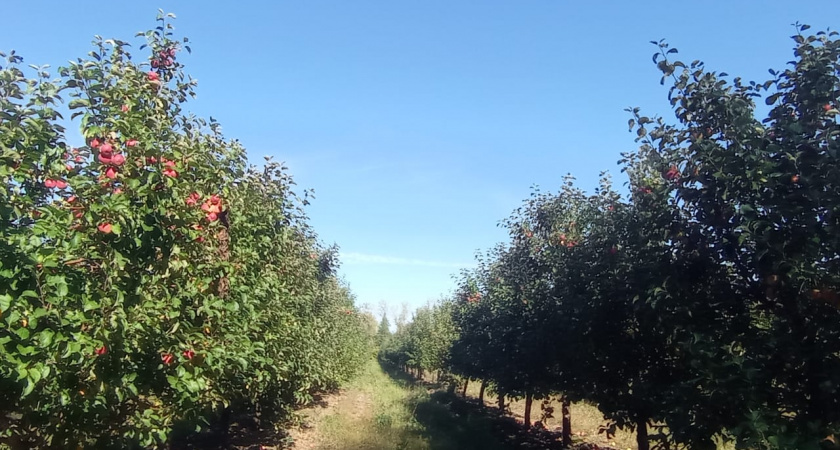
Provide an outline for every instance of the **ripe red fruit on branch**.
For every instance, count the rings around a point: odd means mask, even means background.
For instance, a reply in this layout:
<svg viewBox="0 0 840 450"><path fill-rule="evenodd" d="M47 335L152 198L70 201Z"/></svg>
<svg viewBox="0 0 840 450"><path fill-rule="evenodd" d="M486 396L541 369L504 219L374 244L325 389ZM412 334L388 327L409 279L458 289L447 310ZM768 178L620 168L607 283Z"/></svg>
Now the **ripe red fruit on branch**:
<svg viewBox="0 0 840 450"><path fill-rule="evenodd" d="M206 215L207 220L211 222L215 221L219 218L218 217L217 213L213 212L211 212Z"/></svg>
<svg viewBox="0 0 840 450"><path fill-rule="evenodd" d="M169 353L165 354L162 354L161 357L163 363L167 365L171 364L174 358L172 354L167 354Z"/></svg>
<svg viewBox="0 0 840 450"><path fill-rule="evenodd" d="M152 71L149 71L147 75L149 81L159 81L159 76L156 72Z"/></svg>
<svg viewBox="0 0 840 450"><path fill-rule="evenodd" d="M51 189L56 187L56 180L50 179L48 179L44 181L45 188L46 187Z"/></svg>
<svg viewBox="0 0 840 450"><path fill-rule="evenodd" d="M190 206L192 206L196 204L200 199L200 195L196 192L192 192L188 197L186 200L186 204Z"/></svg>
<svg viewBox="0 0 840 450"><path fill-rule="evenodd" d="M100 145L98 159L101 163L106 164L112 164L114 155L113 152L113 147L108 143Z"/></svg>
<svg viewBox="0 0 840 450"><path fill-rule="evenodd" d="M832 109L832 105L830 104L825 104L823 107L824 111L827 112L831 110Z"/></svg>
<svg viewBox="0 0 840 450"><path fill-rule="evenodd" d="M213 195L201 206L202 210L208 213L212 213L216 214L221 213L221 198L217 195Z"/></svg>
<svg viewBox="0 0 840 450"><path fill-rule="evenodd" d="M106 234L110 234L112 231L112 226L109 222L105 222L103 223L102 223L97 227L99 231Z"/></svg>
<svg viewBox="0 0 840 450"><path fill-rule="evenodd" d="M94 138L91 142L89 146L92 148L96 149L97 148L100 146L100 142L98 139Z"/></svg>
<svg viewBox="0 0 840 450"><path fill-rule="evenodd" d="M59 189L63 189L67 187L67 183L63 180L55 180L55 186Z"/></svg>
<svg viewBox="0 0 840 450"><path fill-rule="evenodd" d="M105 176L110 179L115 179L117 175L117 170L113 167L108 167L108 168L105 172Z"/></svg>
<svg viewBox="0 0 840 450"><path fill-rule="evenodd" d="M128 112L129 110L129 106L125 104L121 106L121 111L124 112Z"/></svg>
<svg viewBox="0 0 840 450"><path fill-rule="evenodd" d="M680 173L676 166L671 166L664 174L665 178L671 181L673 181L679 178L680 174Z"/></svg>
<svg viewBox="0 0 840 450"><path fill-rule="evenodd" d="M126 141L125 145L127 146L125 147L133 147L137 145L138 143L138 141L134 139L129 139L131 140Z"/></svg>
<svg viewBox="0 0 840 450"><path fill-rule="evenodd" d="M185 350L183 353L183 355L186 359L190 360L195 356L195 352L192 350Z"/></svg>
<svg viewBox="0 0 840 450"><path fill-rule="evenodd" d="M97 348L95 351L96 355L103 355L107 354L107 347L105 346L104 346Z"/></svg>
<svg viewBox="0 0 840 450"><path fill-rule="evenodd" d="M125 163L125 157L121 154L117 154L113 156L112 160L112 164L119 166Z"/></svg>
<svg viewBox="0 0 840 450"><path fill-rule="evenodd" d="M166 176L170 177L175 178L178 176L178 172L173 169L169 168L167 168L163 170L163 174Z"/></svg>

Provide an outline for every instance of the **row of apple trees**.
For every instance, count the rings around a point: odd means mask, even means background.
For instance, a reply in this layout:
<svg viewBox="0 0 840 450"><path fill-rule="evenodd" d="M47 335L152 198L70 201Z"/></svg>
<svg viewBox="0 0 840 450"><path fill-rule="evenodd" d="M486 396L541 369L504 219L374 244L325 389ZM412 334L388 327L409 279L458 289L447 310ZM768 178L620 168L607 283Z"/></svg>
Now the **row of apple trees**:
<svg viewBox="0 0 840 450"><path fill-rule="evenodd" d="M369 327L354 305L352 294L335 278L335 251L321 246L302 211L307 199L297 197L285 168L269 160L261 169L248 165L242 145L222 136L218 123L193 116L184 109L196 86L178 61L179 52L189 49L187 39L175 40L168 15L159 14L157 28L143 34L142 58L132 60L130 43L97 38L90 54L60 69L55 80L41 67L28 78L16 53L4 54L0 69L0 361L0 445L14 448L157 447L173 440L177 430L222 426L237 414L253 412L268 423L320 390L331 389L350 377L373 349ZM84 146L70 146L65 126L71 118L81 126Z"/></svg>
<svg viewBox="0 0 840 450"><path fill-rule="evenodd" d="M638 134L639 150L625 154L620 164L629 177L629 197L615 191L606 175L593 195L580 190L569 177L558 193L535 192L505 223L511 240L479 257L477 268L463 274L451 310L457 336L450 349L446 367L465 378L487 381L502 395L528 399L560 394L565 401L590 401L600 408L611 427L637 431L638 447L713 449L722 438L743 449L836 449L840 430L840 130L837 119L840 100L840 41L835 33L804 34L808 26L797 26L795 60L761 84L707 70L699 60L688 64L672 59L677 51L660 41L654 61L671 87L668 96L677 120L652 119L631 108L630 128Z"/></svg>
<svg viewBox="0 0 840 450"><path fill-rule="evenodd" d="M456 336L452 315L454 303L446 300L439 303L432 303L417 309L414 313L411 321L406 323L398 321L395 333L391 334L387 329L380 331L380 335L385 335L385 339L380 339L379 354L380 360L404 370L420 378L428 374L437 374L445 370L448 366L450 348ZM384 316L381 323L387 325L387 318Z"/></svg>

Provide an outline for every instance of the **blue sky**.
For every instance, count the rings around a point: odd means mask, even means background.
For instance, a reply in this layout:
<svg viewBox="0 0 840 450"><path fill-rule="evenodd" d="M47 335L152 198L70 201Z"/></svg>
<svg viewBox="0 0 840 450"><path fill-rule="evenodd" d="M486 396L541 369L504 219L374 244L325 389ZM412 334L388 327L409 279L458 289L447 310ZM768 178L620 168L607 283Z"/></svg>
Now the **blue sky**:
<svg viewBox="0 0 840 450"><path fill-rule="evenodd" d="M308 212L323 241L337 243L343 251L342 273L363 304L389 303L394 313L403 302L413 308L447 293L453 286L451 275L472 262L474 252L507 238L496 224L521 203L535 183L547 191L558 188L563 174L573 173L584 188L593 188L602 169L613 172L617 185L625 182L616 165L621 152L635 148L624 108L637 105L649 114L668 115L667 91L650 59L655 49L648 41L666 38L685 60L702 59L709 68L761 82L792 57L791 22L809 23L815 30L840 27L840 1L722 1L574 2L555 0L503 1L216 1L103 2L81 1L4 2L0 50L16 49L28 63L58 65L86 54L93 34L124 39L153 26L157 7L177 14L176 33L190 38L194 53L181 59L199 83L198 98L189 106L196 114L218 118L228 137L241 139L255 163L267 154L287 163L299 186L314 189L317 197Z"/></svg>

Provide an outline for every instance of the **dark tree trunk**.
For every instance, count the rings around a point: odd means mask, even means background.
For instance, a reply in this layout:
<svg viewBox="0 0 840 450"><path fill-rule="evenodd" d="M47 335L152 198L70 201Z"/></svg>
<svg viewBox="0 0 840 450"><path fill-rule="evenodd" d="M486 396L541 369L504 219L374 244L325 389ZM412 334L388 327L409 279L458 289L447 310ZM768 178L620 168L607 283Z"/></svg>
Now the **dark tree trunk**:
<svg viewBox="0 0 840 450"><path fill-rule="evenodd" d="M479 394L479 402L481 406L484 406L484 397L486 385L486 380L482 380L481 383Z"/></svg>
<svg viewBox="0 0 840 450"><path fill-rule="evenodd" d="M466 378L464 382L462 393L462 397L466 398L467 388L468 388L469 378Z"/></svg>
<svg viewBox="0 0 840 450"><path fill-rule="evenodd" d="M565 395L562 398L561 414L562 416L562 438L564 447L567 447L571 445L571 426L570 407L570 403L569 399Z"/></svg>
<svg viewBox="0 0 840 450"><path fill-rule="evenodd" d="M530 393L526 394L526 398L524 418L525 427L530 429L531 425L531 411L533 399L533 395Z"/></svg>
<svg viewBox="0 0 840 450"><path fill-rule="evenodd" d="M505 407L505 394L500 392L498 395L498 404L499 410L503 413L504 413Z"/></svg>
<svg viewBox="0 0 840 450"><path fill-rule="evenodd" d="M648 450L650 449L648 437L647 423L647 419L637 419L637 444L638 450Z"/></svg>
<svg viewBox="0 0 840 450"><path fill-rule="evenodd" d="M226 406L222 411L219 420L220 435L223 445L226 447L230 440L230 430L232 415L232 410L231 406Z"/></svg>

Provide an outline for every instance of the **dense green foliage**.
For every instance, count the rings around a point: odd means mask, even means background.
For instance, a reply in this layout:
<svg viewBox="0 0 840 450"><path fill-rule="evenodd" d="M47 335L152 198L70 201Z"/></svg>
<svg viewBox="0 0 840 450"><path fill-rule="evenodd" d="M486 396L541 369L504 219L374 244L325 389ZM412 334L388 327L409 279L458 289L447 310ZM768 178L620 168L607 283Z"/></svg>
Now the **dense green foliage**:
<svg viewBox="0 0 840 450"><path fill-rule="evenodd" d="M189 50L187 39L174 41L168 16L160 14L157 29L137 35L147 38L148 60L133 62L126 42L97 38L90 56L60 69L56 81L42 68L30 79L19 67L22 58L11 52L0 70L0 383L0 446L57 448L163 446L175 426L203 426L218 417L258 409L262 418L272 418L349 378L370 355L373 341L367 317L357 311L350 291L335 278L335 252L320 245L301 208L307 203L292 192L292 180L281 165L268 161L261 170L247 164L243 147L223 137L218 125L183 112L196 86L177 60L178 51ZM80 124L86 146L72 149L64 136L62 96L71 100L66 105Z"/></svg>
<svg viewBox="0 0 840 450"><path fill-rule="evenodd" d="M412 321L406 324L399 325L396 332L388 337L380 348L380 358L393 365L415 369L418 373L438 371L447 367L449 350L455 335L451 312L453 306L451 302L445 302L438 304L425 306L416 310ZM387 319L383 316L383 323L387 323Z"/></svg>
<svg viewBox="0 0 840 450"><path fill-rule="evenodd" d="M511 239L479 258L476 269L464 273L450 310L456 337L444 362L429 363L422 349L435 347L409 339L392 359L428 367L444 367L464 377L488 381L499 392L514 396L559 394L597 404L612 426L637 430L639 447L715 449L715 440L724 439L743 449L806 449L837 448L835 435L840 431L840 189L838 105L840 101L840 41L835 33L803 34L808 26L797 27L795 60L765 83L750 83L707 70L699 61L688 64L670 59L677 52L660 41L654 61L672 86L668 94L677 122L642 116L638 109L631 109L630 128L636 131L639 150L625 154L620 164L629 177L630 196L619 195L604 176L595 194L584 193L568 178L558 193L535 192L505 223ZM761 121L755 99L763 99L770 111ZM648 436L649 425L659 430Z"/></svg>

